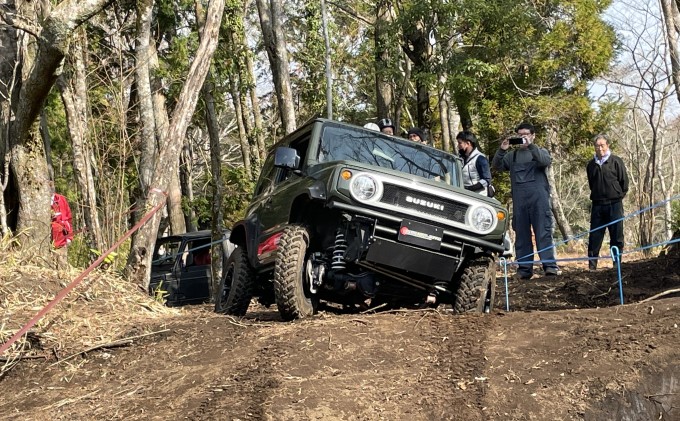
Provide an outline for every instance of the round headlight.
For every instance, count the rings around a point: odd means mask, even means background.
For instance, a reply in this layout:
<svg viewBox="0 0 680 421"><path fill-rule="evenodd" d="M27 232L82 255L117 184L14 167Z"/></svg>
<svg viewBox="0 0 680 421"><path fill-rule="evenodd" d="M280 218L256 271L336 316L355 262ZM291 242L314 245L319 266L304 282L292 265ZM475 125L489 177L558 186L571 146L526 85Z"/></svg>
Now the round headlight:
<svg viewBox="0 0 680 421"><path fill-rule="evenodd" d="M470 221L474 229L480 232L484 232L489 231L493 227L494 221L494 215L491 209L483 207L477 207L472 212Z"/></svg>
<svg viewBox="0 0 680 421"><path fill-rule="evenodd" d="M350 190L352 194L356 199L364 201L369 200L374 197L377 191L377 184L375 180L371 177L366 175L359 175L352 181L350 186Z"/></svg>

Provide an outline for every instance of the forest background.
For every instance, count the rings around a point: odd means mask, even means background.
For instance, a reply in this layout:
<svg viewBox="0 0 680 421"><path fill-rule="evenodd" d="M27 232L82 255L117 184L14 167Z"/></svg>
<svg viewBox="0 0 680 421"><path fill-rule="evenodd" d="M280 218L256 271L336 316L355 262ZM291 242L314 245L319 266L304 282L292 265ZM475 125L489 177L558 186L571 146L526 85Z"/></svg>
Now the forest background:
<svg viewBox="0 0 680 421"><path fill-rule="evenodd" d="M482 151L492 157L501 139L525 120L537 126L537 143L552 152L553 164L549 174L557 237L577 245L589 225L589 197L584 165L593 156L592 137L601 132L609 135L614 153L624 158L632 184L625 205L626 212L654 207L625 221L627 247L645 246L668 240L680 224L677 171L680 115L679 0L644 0L438 1L269 0L239 1L232 0L46 1L0 0L0 207L3 242L46 266L52 264L49 180L54 179L57 191L67 196L74 212L75 239L68 252L71 265L85 266L155 207L163 207L119 251L115 265L140 286L147 287L151 253L157 235L211 228L215 236L242 216L268 147L312 117L324 116L361 125L388 116L399 124L398 133L415 126L425 128L435 146L455 153L455 132L467 128L477 133ZM508 175L493 174L501 202L510 206ZM219 272L221 254L214 253L214 270Z"/></svg>

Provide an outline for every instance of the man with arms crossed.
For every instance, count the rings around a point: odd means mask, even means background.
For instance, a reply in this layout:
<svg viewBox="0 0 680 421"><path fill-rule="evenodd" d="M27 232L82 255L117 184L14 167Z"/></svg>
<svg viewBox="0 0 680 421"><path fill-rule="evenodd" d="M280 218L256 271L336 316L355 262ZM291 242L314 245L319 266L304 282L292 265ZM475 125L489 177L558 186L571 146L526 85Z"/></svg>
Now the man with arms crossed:
<svg viewBox="0 0 680 421"><path fill-rule="evenodd" d="M610 240L610 246L616 246L622 252L624 244L623 221L623 205L622 201L628 190L628 178L625 166L621 158L612 154L606 136L598 133L593 140L595 154L594 158L588 162L586 169L589 186L591 191L590 198L592 202L589 240L588 245L589 269L596 271L597 267L599 254L606 228L595 229L612 222L617 221L607 227L609 232Z"/></svg>

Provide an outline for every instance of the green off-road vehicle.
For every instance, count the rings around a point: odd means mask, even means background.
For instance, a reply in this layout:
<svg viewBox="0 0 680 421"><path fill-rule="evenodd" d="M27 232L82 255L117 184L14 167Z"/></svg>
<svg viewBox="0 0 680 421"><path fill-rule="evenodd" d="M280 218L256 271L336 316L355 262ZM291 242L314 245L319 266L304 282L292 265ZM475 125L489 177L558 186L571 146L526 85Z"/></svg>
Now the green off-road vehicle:
<svg viewBox="0 0 680 421"><path fill-rule="evenodd" d="M497 201L466 190L462 187L460 158L425 145L352 125L324 119L314 119L276 144L265 161L245 218L233 226L230 241L237 245L227 262L216 301L216 311L240 316L245 314L253 296L266 306L275 302L284 320L313 316L320 302L333 303L355 309L378 307L451 305L454 312L487 312L494 308L496 257L504 251L503 240L508 212Z"/></svg>

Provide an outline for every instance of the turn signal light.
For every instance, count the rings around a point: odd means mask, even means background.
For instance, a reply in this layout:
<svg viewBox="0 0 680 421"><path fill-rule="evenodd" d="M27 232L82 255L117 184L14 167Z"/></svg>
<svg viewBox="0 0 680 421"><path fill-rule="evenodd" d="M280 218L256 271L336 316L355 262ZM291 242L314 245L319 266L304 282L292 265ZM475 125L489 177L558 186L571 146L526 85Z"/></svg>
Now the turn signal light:
<svg viewBox="0 0 680 421"><path fill-rule="evenodd" d="M506 216L505 212L499 211L497 213L497 217L499 221L501 221L505 220Z"/></svg>
<svg viewBox="0 0 680 421"><path fill-rule="evenodd" d="M352 175L351 171L347 170L343 170L341 173L341 177L345 180L349 180L352 176Z"/></svg>

